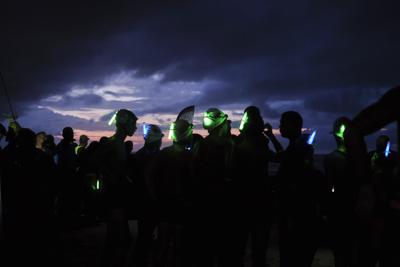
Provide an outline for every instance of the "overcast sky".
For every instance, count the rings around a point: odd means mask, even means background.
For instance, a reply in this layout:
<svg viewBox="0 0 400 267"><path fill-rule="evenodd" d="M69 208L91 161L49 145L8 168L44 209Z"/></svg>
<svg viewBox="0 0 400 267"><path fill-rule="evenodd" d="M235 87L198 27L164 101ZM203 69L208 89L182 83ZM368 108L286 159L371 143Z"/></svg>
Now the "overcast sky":
<svg viewBox="0 0 400 267"><path fill-rule="evenodd" d="M278 127L280 114L287 110L297 110L303 115L305 128L317 129L317 151L324 152L333 149L333 140L329 133L333 120L343 114L353 118L359 110L375 100L391 87L399 84L400 56L400 1L323 1L319 0L267 1L204 0L198 1L172 1L162 0L135 4L131 1L110 1L107 5L96 1L52 1L6 2L0 8L0 70L5 78L14 104L23 126L57 135L65 125L72 126L79 133L89 134L93 140L114 130L106 122L117 108L132 109L140 117L140 121L160 124L165 130L183 107L195 104L198 123L201 113L210 107L218 107L227 112L237 128L245 107L251 104L260 106L265 120ZM9 113L2 90L0 94L0 113ZM137 147L141 142L140 129L135 140ZM393 127L388 127L387 133L394 139Z"/></svg>

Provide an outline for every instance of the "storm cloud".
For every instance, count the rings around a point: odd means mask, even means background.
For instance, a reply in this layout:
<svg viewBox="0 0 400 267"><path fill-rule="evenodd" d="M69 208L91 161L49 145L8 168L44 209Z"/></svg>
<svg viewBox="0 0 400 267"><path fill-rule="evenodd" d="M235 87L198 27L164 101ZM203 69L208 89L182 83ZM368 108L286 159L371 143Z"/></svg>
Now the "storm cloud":
<svg viewBox="0 0 400 267"><path fill-rule="evenodd" d="M196 104L198 112L212 106L218 106L235 112L253 104L260 107L266 120L277 124L280 112L290 109L301 111L309 128L329 128L336 116L343 115L354 116L358 110L375 100L388 88L399 83L400 55L400 19L398 12L400 5L398 1L247 1L205 1L115 1L105 4L94 1L85 1L18 3L10 1L3 4L0 19L3 40L0 44L0 70L5 78L13 101L21 117L39 106L63 112L85 108L103 110L103 116L118 107L132 108L139 114L175 114L186 105ZM0 112L8 112L2 91ZM81 94L72 94L81 88ZM88 121L88 127L96 127ZM161 123L167 118L158 118Z"/></svg>

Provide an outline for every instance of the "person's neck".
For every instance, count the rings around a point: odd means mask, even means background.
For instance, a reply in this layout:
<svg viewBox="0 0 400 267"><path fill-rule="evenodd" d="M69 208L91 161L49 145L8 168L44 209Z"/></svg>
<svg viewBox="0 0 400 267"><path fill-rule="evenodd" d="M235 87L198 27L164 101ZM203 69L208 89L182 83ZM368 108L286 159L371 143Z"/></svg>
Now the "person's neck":
<svg viewBox="0 0 400 267"><path fill-rule="evenodd" d="M299 134L288 138L289 140L289 145L294 145L300 136L302 134Z"/></svg>
<svg viewBox="0 0 400 267"><path fill-rule="evenodd" d="M128 135L124 132L117 129L116 134L115 132L114 138L119 141L124 142L127 136Z"/></svg>
<svg viewBox="0 0 400 267"><path fill-rule="evenodd" d="M337 146L337 150L340 152L345 153L347 152L347 150L344 144L338 144Z"/></svg>

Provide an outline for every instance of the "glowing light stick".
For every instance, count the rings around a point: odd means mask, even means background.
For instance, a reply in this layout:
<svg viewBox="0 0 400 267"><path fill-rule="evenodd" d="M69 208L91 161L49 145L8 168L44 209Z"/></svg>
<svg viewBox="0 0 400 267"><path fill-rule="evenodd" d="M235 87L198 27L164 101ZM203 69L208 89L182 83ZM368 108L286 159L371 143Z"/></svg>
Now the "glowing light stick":
<svg viewBox="0 0 400 267"><path fill-rule="evenodd" d="M171 140L175 139L175 132L174 134L175 128L175 123L171 123L170 128L168 139Z"/></svg>
<svg viewBox="0 0 400 267"><path fill-rule="evenodd" d="M96 185L96 189L99 190L100 188L100 182L101 181L97 180Z"/></svg>
<svg viewBox="0 0 400 267"><path fill-rule="evenodd" d="M240 132L241 131L243 130L244 126L248 121L248 117L247 112L245 112L242 118L241 123L239 127Z"/></svg>
<svg viewBox="0 0 400 267"><path fill-rule="evenodd" d="M344 139L344 133L346 129L346 126L345 125L341 125L340 130L339 128L339 132L336 133L336 136L341 137L339 138Z"/></svg>
<svg viewBox="0 0 400 267"><path fill-rule="evenodd" d="M312 145L315 139L316 134L316 130L314 131L313 132L309 137L307 141L307 144Z"/></svg>
<svg viewBox="0 0 400 267"><path fill-rule="evenodd" d="M391 146L390 142L388 142L385 149L385 157L388 157L390 153L390 146Z"/></svg>
<svg viewBox="0 0 400 267"><path fill-rule="evenodd" d="M146 139L148 135L150 130L150 126L144 123L143 126L143 135L144 139Z"/></svg>
<svg viewBox="0 0 400 267"><path fill-rule="evenodd" d="M115 122L117 113L116 111L109 121L108 124L110 126Z"/></svg>

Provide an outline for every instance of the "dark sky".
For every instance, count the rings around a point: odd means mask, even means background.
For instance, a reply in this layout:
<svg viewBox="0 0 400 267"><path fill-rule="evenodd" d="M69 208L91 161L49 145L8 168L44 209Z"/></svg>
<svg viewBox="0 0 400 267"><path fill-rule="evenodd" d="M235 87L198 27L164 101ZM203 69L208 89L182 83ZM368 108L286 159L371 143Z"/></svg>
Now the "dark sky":
<svg viewBox="0 0 400 267"><path fill-rule="evenodd" d="M315 128L319 131L317 150L328 151L333 145L329 132L334 118L343 115L353 117L359 110L376 99L389 88L399 83L400 57L400 1L320 1L237 1L233 0L219 1L144 1L136 4L131 1L111 1L107 4L90 1L46 2L38 1L26 3L15 1L4 2L0 10L1 39L0 46L0 69L6 79L13 102L24 126L56 134L66 125L88 132L95 138L102 131L113 130L104 123L116 108L130 108L144 121L158 123L167 128L169 123L184 106L195 104L199 113L212 106L220 107L229 114L237 126L244 108L251 103L263 109L264 119L277 127L280 113L287 110L297 110L303 114L306 128ZM1 92L1 113L8 112Z"/></svg>

